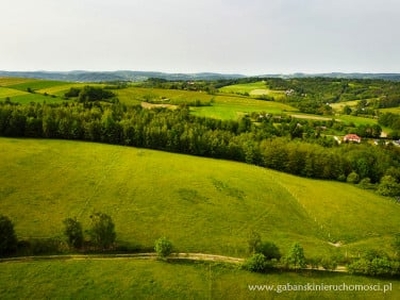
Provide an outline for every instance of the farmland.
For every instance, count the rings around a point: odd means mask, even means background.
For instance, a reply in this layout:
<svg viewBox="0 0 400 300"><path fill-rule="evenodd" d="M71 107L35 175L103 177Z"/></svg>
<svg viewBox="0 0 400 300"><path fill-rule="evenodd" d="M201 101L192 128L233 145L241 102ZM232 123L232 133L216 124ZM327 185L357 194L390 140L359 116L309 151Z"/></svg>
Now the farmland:
<svg viewBox="0 0 400 300"><path fill-rule="evenodd" d="M304 114L291 104L287 103L284 91L269 87L268 82L262 81L229 85L220 88L216 94L210 94L202 91L178 90L174 89L142 87L138 84L129 84L123 88L114 90L117 96L122 103L129 105L137 105L143 102L172 105L188 104L194 115L225 120L235 120L253 112L263 112L272 114L301 116L301 118L315 119L314 115ZM17 78L0 78L0 99L8 98L18 103L27 104L31 102L38 102L55 103L65 101L64 94L72 88L82 88L89 84L57 81ZM347 115L342 114L343 107L347 105L354 109L361 100L346 99L346 101L331 104L335 115L323 116L327 119L335 119L346 123L363 124L376 124L376 119L361 116ZM260 96L267 96L276 101L259 100ZM105 87L105 84L94 83L90 86ZM348 84L354 89L359 88L359 84ZM371 87L373 92L377 87ZM393 108L386 111L392 111L397 108Z"/></svg>

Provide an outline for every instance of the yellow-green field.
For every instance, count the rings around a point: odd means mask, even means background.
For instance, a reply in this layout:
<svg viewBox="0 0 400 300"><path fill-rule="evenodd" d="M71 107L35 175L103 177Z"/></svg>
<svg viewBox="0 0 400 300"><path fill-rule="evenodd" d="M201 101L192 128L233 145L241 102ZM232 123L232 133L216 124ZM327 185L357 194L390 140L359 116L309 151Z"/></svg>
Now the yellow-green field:
<svg viewBox="0 0 400 300"><path fill-rule="evenodd" d="M219 90L221 93L236 94L247 94L250 96L255 97L265 95L270 96L275 98L275 100L279 100L281 98L285 96L284 91L280 91L274 90L269 89L264 81L259 81L257 82L231 85L220 88Z"/></svg>
<svg viewBox="0 0 400 300"><path fill-rule="evenodd" d="M89 85L86 83L67 83L69 84L65 84L47 87L42 88L38 90L37 91L37 92L42 94L46 93L50 95L55 95L61 97L72 88L84 88L82 87ZM89 84L92 86L103 86L105 85L99 84Z"/></svg>
<svg viewBox="0 0 400 300"><path fill-rule="evenodd" d="M357 105L361 100L356 100L352 101L340 102L335 103L331 103L330 105L335 112L340 113L342 112L344 107L347 106L352 107L356 107Z"/></svg>
<svg viewBox="0 0 400 300"><path fill-rule="evenodd" d="M396 280L377 279L343 274L321 273L289 273L261 274L251 273L230 267L225 267L212 264L179 264L154 261L118 260L97 260L90 259L78 261L37 261L6 263L0 263L0 299L7 299L169 299L271 299L382 299L400 299L400 282ZM312 284L321 285L375 285L381 288L392 286L392 290L385 293L376 291L349 291L337 292L331 291L285 292L277 293L278 285L285 285L288 283L302 285ZM249 287L257 285L271 285L276 291L251 291Z"/></svg>
<svg viewBox="0 0 400 300"><path fill-rule="evenodd" d="M0 86L5 87L20 84L29 82L38 81L35 79L23 78L5 77L0 77Z"/></svg>
<svg viewBox="0 0 400 300"><path fill-rule="evenodd" d="M88 226L91 214L95 211L102 211L111 215L115 221L119 241L151 248L155 239L164 235L169 237L179 251L246 256L248 233L254 229L259 231L263 238L274 241L285 254L295 240L304 245L306 256L310 257L339 252L354 255L367 247L384 249L391 254L390 240L400 227L400 206L388 199L350 185L334 182L305 179L245 164L125 147L79 142L47 140L13 139L1 138L0 145L3 159L0 163L0 212L12 218L18 237L54 237L62 235L62 219L77 216L84 226ZM340 242L342 247L334 247L328 243Z"/></svg>

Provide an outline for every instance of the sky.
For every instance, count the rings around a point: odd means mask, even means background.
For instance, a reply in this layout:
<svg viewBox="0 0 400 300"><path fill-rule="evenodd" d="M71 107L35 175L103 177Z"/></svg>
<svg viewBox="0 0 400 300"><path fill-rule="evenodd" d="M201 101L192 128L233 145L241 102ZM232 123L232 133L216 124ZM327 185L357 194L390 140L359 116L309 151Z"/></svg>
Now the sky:
<svg viewBox="0 0 400 300"><path fill-rule="evenodd" d="M2 3L0 22L0 70L17 71L35 71L39 70L56 71L84 70L99 71L131 70L192 73L199 72L237 73L246 75L339 72L400 72L400 0L394 0L167 0L14 0Z"/></svg>

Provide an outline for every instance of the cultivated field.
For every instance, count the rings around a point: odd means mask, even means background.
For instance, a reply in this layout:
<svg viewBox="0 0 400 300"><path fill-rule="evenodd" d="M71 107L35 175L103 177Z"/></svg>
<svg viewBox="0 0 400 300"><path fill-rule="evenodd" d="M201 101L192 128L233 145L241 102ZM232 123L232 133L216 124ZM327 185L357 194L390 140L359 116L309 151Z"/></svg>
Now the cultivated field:
<svg viewBox="0 0 400 300"><path fill-rule="evenodd" d="M2 156L7 158L0 161L0 211L12 219L19 238L62 236L62 219L77 216L84 226L88 226L91 214L95 211L101 211L111 215L115 222L119 241L144 247L152 247L154 240L163 235L168 236L180 252L198 252L245 257L247 253L247 240L250 230L258 230L264 239L274 241L285 254L294 241L301 242L308 257L336 254L356 255L366 247L383 249L392 254L390 243L393 234L397 232L400 225L400 206L388 199L347 184L305 179L245 164L173 154L155 151L116 146L79 142L48 140L11 139L1 138L0 145ZM339 243L341 247L333 247L330 243Z"/></svg>

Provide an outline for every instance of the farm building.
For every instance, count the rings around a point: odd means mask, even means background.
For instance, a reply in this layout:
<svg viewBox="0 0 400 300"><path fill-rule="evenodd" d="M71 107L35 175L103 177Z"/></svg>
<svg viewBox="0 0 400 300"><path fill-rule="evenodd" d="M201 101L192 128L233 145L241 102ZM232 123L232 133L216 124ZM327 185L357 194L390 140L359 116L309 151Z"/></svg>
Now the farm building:
<svg viewBox="0 0 400 300"><path fill-rule="evenodd" d="M361 142L361 138L358 135L354 134L348 134L344 136L343 141L344 142L354 142L359 143Z"/></svg>

